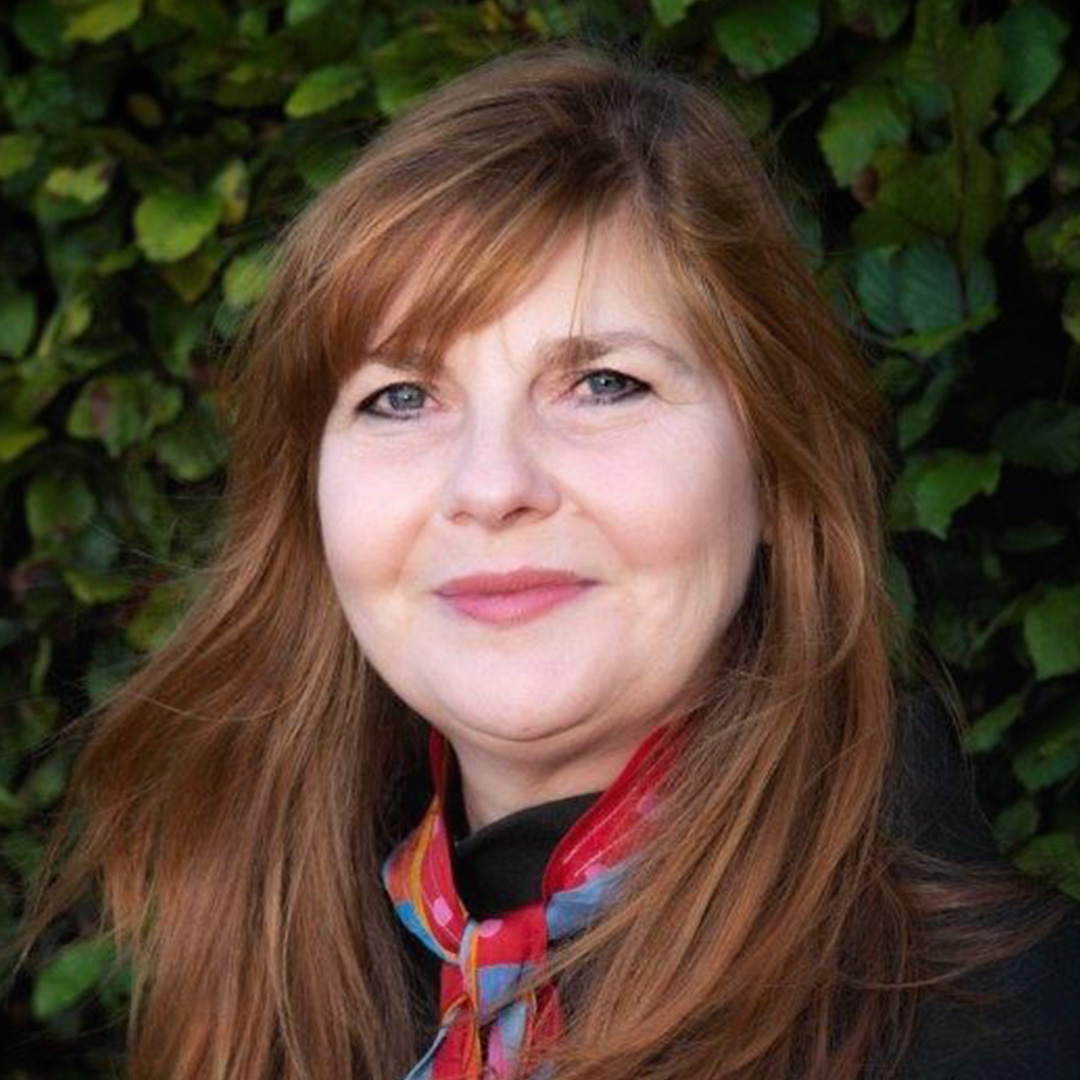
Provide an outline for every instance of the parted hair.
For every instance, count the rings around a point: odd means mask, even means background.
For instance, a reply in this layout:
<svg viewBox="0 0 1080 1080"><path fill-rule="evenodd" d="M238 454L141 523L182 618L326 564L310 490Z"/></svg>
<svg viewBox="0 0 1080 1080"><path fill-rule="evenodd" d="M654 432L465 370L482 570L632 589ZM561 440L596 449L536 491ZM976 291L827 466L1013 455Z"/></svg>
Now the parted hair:
<svg viewBox="0 0 1080 1080"><path fill-rule="evenodd" d="M85 739L27 907L18 960L23 965L44 928L90 890L134 975L127 1035L131 1080L400 1080L423 1049L401 944L378 868L429 797L425 724L381 680L349 631L325 565L315 495L320 434L343 379L375 349L422 356L430 378L456 335L486 324L537 281L562 243L618 212L664 286L671 312L703 360L723 375L751 448L771 526L740 609L686 693L692 734L665 784L660 812L613 906L581 935L553 950L543 975L575 984L565 1037L546 1052L557 1080L855 1080L870 1061L887 1066L904 1052L920 997L962 985L964 975L1032 943L1058 918L1053 894L1005 865L952 862L919 850L890 813L903 665L911 650L886 587L887 408L861 346L824 293L797 235L774 152L749 137L722 93L625 48L569 40L489 58L426 96L375 134L339 178L293 215L276 244L271 281L220 364L221 414L230 444L223 513L211 556L188 579L195 593L172 637L78 723ZM406 281L411 303L380 343L372 335Z"/></svg>

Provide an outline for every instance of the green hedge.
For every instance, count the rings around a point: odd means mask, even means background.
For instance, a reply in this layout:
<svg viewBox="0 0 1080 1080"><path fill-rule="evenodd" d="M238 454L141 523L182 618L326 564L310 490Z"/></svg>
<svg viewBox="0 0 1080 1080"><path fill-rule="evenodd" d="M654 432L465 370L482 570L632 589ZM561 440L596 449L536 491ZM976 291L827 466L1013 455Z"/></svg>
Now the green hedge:
<svg viewBox="0 0 1080 1080"><path fill-rule="evenodd" d="M337 174L373 129L425 90L492 54L564 35L639 46L730 96L756 139L775 144L816 207L791 206L818 272L869 352L897 412L893 444L899 476L889 504L896 551L889 581L911 625L949 666L972 717L979 792L1003 848L1026 873L1047 874L1080 898L1080 569L1077 558L1080 509L1080 82L1077 35L1065 0L965 4L955 0L659 0L643 2L425 4L334 0L20 0L0 13L0 455L2 578L0 597L0 939L8 941L76 746L54 737L168 634L185 600L186 572L203 558L218 519L225 448L215 417L211 374L239 317L264 286L267 245L290 217ZM0 1080L102 1076L121 1069L122 1020L129 987L88 907L56 927L0 1007Z"/></svg>

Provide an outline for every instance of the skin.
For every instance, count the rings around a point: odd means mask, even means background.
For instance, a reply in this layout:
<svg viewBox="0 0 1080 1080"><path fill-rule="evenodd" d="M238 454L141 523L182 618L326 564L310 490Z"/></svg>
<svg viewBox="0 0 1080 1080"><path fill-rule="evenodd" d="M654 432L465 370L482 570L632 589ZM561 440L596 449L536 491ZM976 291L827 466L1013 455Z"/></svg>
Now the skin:
<svg viewBox="0 0 1080 1080"><path fill-rule="evenodd" d="M582 268L583 238L568 243L536 287L502 317L453 343L435 385L420 388L417 375L370 360L345 380L325 425L320 448L318 502L325 557L343 611L362 651L393 691L449 739L459 763L465 812L472 831L531 804L607 788L651 729L678 715L681 695L741 604L764 529L759 489L746 442L721 376L698 358L665 310L662 294L615 219L597 231L585 272L577 333L636 328L680 352L688 366L680 370L639 346L621 347L565 375L544 366L534 351L540 338L566 334ZM597 581L577 598L523 624L495 626L463 617L432 591L451 577L525 566L566 569ZM374 410L406 419L386 419L356 411L366 399Z"/></svg>

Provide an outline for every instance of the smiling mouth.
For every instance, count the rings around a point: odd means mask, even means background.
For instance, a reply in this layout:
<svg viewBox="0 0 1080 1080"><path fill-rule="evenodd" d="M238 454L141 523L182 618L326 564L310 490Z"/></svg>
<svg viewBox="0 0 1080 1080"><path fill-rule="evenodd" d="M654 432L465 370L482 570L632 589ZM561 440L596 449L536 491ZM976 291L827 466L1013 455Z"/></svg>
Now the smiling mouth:
<svg viewBox="0 0 1080 1080"><path fill-rule="evenodd" d="M578 597L588 590L595 582L578 581L566 583L552 583L514 591L461 593L440 597L441 601L447 604L460 614L472 619L493 624L517 624L537 618Z"/></svg>

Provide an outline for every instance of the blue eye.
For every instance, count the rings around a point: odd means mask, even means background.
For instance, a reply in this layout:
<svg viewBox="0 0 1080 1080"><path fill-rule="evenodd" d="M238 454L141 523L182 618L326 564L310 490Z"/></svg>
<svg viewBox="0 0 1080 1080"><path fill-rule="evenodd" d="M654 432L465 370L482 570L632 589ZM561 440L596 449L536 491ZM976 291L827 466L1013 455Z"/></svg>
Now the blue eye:
<svg viewBox="0 0 1080 1080"><path fill-rule="evenodd" d="M374 418L408 422L418 418L422 410L408 407L410 403L414 406L419 405L429 392L421 385L413 382L398 382L386 386L364 399L356 408L356 412ZM595 396L589 401L590 405L612 405L649 392L648 384L613 369L601 369L586 374L573 385L576 386L586 382L592 382L594 387L604 387L603 380L607 380L607 387L611 386L611 376L618 383L629 384L620 392ZM375 402L385 395L392 407L394 402L407 407L399 411L394 409L389 412L375 408Z"/></svg>
<svg viewBox="0 0 1080 1080"><path fill-rule="evenodd" d="M613 369L600 369L600 370L588 373L575 385L592 380L598 380L609 379L613 376L617 383L620 381L624 384L628 384L623 391L612 395L602 395L595 399L595 403L604 405L617 403L632 397L648 392L649 387L643 382ZM593 385L603 385L603 383L597 383Z"/></svg>
<svg viewBox="0 0 1080 1080"><path fill-rule="evenodd" d="M400 397L394 396L403 389L414 391L413 398L414 404L419 396L426 395L426 391L416 383L401 382L388 385L367 398L357 406L356 413L363 413L374 417L395 420L410 419L406 416L389 414L374 408L374 404L382 395L387 395L389 401L401 401Z"/></svg>

